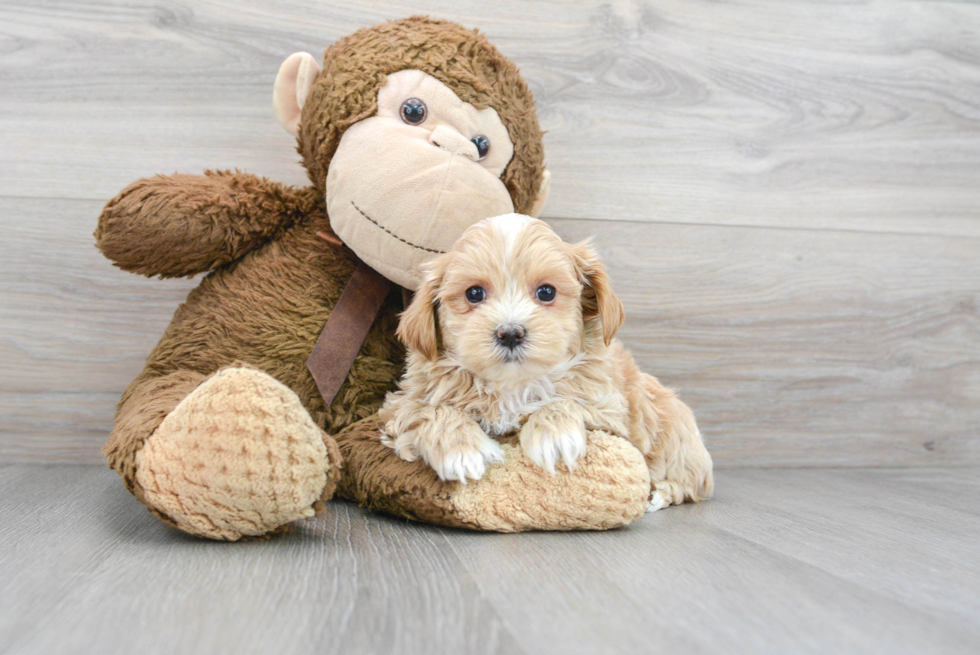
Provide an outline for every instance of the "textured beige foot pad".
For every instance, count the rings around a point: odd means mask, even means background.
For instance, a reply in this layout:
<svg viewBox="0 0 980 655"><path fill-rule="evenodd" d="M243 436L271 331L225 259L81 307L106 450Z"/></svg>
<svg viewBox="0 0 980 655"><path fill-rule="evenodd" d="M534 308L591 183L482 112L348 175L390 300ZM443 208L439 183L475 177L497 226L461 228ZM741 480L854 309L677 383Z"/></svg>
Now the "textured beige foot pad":
<svg viewBox="0 0 980 655"><path fill-rule="evenodd" d="M642 516L647 508L651 489L649 472L641 453L624 439L601 432L589 432L587 454L572 474L562 469L554 476L529 461L514 438L501 440L506 459L504 464L490 466L482 479L463 485L457 482L444 482L422 461L406 462L397 457L392 450L380 443L378 418L370 417L351 426L336 437L345 462L337 494L376 511L438 524L484 531L513 532L533 530L603 530L624 526Z"/></svg>
<svg viewBox="0 0 980 655"><path fill-rule="evenodd" d="M144 491L145 500L185 532L214 539L232 540L265 534L293 520L314 515L314 504L332 494L339 474L339 455L335 443L316 426L294 392L264 372L246 368L227 368L207 379L174 408L137 454L137 481Z"/></svg>

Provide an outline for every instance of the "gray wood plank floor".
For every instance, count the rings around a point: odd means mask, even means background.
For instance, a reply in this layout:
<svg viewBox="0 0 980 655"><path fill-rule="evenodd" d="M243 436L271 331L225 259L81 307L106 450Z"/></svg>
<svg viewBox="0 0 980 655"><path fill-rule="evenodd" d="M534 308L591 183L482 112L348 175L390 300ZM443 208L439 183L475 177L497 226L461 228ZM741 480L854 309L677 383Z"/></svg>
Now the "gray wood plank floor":
<svg viewBox="0 0 980 655"><path fill-rule="evenodd" d="M980 471L973 469L730 470L719 473L717 499L647 515L625 530L603 533L499 535L460 532L385 518L342 502L330 502L324 517L295 525L287 535L260 542L225 544L194 540L158 524L104 468L76 465L5 465L0 472L0 652L13 654L102 653L579 653L976 653L980 644Z"/></svg>

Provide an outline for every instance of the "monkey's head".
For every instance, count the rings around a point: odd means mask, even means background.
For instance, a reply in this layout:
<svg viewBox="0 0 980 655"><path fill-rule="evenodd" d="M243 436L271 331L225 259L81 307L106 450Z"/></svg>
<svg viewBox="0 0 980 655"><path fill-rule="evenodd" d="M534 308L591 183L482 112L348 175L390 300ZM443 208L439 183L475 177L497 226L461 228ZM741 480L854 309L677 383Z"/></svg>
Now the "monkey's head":
<svg viewBox="0 0 980 655"><path fill-rule="evenodd" d="M274 105L279 122L298 139L298 148L314 186L324 194L332 228L362 260L398 284L413 289L419 285L419 264L449 249L467 227L487 217L516 212L538 216L546 198L550 177L544 166L542 138L531 93L515 65L500 54L482 34L450 22L414 16L357 31L325 50L323 71L311 55L297 52L284 62L275 83Z"/></svg>

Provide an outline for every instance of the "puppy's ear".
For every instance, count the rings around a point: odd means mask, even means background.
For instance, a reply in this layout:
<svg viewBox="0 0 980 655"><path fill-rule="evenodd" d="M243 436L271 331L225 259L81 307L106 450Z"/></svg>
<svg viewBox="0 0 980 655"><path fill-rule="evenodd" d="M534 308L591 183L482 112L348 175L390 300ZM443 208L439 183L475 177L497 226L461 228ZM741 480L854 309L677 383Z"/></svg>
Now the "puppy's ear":
<svg viewBox="0 0 980 655"><path fill-rule="evenodd" d="M601 260L588 241L572 246L572 256L584 287L582 299L584 317L599 316L602 326L604 343L608 346L624 322L625 314L622 303L612 289L611 281Z"/></svg>
<svg viewBox="0 0 980 655"><path fill-rule="evenodd" d="M405 344L408 349L417 351L431 361L436 361L438 349L438 338L436 310L437 294L441 281L444 267L440 261L443 257L423 265L424 277L421 285L407 309L402 313L396 335Z"/></svg>

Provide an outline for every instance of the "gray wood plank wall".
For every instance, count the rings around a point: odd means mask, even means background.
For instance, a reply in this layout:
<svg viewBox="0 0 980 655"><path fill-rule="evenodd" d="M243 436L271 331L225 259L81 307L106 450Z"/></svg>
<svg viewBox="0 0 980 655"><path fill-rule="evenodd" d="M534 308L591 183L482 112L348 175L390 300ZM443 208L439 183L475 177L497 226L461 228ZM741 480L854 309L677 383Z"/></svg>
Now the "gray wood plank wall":
<svg viewBox="0 0 980 655"><path fill-rule="evenodd" d="M99 461L115 402L194 281L145 280L117 271L94 250L91 234L101 205L128 182L153 173L237 167L291 183L306 183L290 138L273 119L269 95L280 60L297 49L316 53L347 32L390 18L423 12L479 27L522 68L537 97L554 184L546 215L568 239L595 235L630 315L622 336L646 369L680 390L696 411L719 466L910 466L980 464L980 4L961 2L831 2L827 1L519 2L188 2L0 2L0 458L6 461Z"/></svg>

